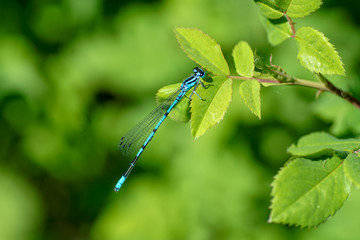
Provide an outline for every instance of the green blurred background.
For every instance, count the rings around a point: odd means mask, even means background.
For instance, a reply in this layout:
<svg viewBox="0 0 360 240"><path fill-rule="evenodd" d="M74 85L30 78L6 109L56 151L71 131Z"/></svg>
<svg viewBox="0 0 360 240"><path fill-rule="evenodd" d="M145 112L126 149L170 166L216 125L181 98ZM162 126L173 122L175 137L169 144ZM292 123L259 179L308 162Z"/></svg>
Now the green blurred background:
<svg viewBox="0 0 360 240"><path fill-rule="evenodd" d="M127 167L132 158L123 157L117 149L118 142L122 135L156 106L154 95L163 86L181 81L190 74L194 65L179 48L173 33L175 27L198 27L221 44L226 58L232 63L231 50L238 41L244 40L266 58L273 54L273 62L299 78L313 79L312 75L297 63L295 41L288 40L278 47L270 47L256 5L250 0L164 0L160 1L70 0L2 0L0 4L0 240L57 239L247 239L360 239L360 193L355 189L341 210L329 221L315 229L301 229L268 223L271 183L273 177L287 159L286 148L301 136L314 131L327 131L339 137L355 137L360 135L360 114L351 105L326 93L315 102L315 90L298 87L275 87L262 89L262 121L253 116L238 95L238 82L234 83L233 100L223 121L196 141L191 137L189 125L167 120L158 132L118 195L113 192L114 185ZM360 37L359 3L355 1L340 1L330 0L325 2L320 10L303 19L296 20L296 27L308 25L322 31L336 47L345 64L347 78L330 77L337 85L359 97Z"/></svg>

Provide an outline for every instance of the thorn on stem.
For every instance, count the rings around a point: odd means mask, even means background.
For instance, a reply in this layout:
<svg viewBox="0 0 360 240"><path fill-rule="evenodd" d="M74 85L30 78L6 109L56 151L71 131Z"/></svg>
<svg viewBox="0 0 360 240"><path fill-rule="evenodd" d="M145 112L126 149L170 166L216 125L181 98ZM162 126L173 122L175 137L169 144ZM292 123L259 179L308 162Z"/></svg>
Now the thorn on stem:
<svg viewBox="0 0 360 240"><path fill-rule="evenodd" d="M316 98L317 100L320 96L322 92L323 94L323 90L319 89L316 94Z"/></svg>

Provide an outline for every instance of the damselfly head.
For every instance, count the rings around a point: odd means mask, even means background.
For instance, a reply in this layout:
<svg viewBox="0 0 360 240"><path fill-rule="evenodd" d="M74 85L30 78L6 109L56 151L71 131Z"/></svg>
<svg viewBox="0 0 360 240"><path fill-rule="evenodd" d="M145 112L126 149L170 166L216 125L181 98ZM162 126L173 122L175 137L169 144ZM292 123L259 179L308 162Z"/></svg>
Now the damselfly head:
<svg viewBox="0 0 360 240"><path fill-rule="evenodd" d="M197 67L196 66L193 70L194 73L199 77L203 78L205 75L204 69L203 71L201 68Z"/></svg>

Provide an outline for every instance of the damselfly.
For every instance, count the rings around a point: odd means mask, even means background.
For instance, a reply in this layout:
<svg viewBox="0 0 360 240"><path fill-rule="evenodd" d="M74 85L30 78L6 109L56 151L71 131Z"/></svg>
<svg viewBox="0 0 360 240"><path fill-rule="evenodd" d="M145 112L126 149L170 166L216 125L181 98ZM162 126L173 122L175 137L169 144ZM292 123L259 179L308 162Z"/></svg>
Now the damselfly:
<svg viewBox="0 0 360 240"><path fill-rule="evenodd" d="M193 70L194 74L189 77L183 81L179 89L172 94L156 108L146 117L133 128L120 140L119 147L122 152L125 156L129 155L137 149L141 148L140 149L133 160L128 168L117 183L114 189L117 192L121 187L135 165L137 161L141 154L144 150L147 145L151 140L159 127L168 115L173 108L180 102L189 90L193 88L193 89L189 97L190 101L194 93L201 99L204 100L197 94L196 90L200 83L205 89L205 86L201 79L205 76L205 72L201 68L195 67Z"/></svg>

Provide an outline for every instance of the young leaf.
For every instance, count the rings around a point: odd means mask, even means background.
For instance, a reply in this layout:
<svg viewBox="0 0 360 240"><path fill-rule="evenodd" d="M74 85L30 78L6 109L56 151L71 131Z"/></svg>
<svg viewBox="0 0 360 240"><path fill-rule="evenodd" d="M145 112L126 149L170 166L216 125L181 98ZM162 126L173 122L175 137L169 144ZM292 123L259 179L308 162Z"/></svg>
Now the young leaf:
<svg viewBox="0 0 360 240"><path fill-rule="evenodd" d="M228 65L224 57L219 44L208 35L197 29L189 28L176 28L175 31L176 37L181 47L188 57L203 67L216 75L229 75L230 73Z"/></svg>
<svg viewBox="0 0 360 240"><path fill-rule="evenodd" d="M360 187L360 157L359 155L355 153L350 153L344 161L344 171L346 176L358 187Z"/></svg>
<svg viewBox="0 0 360 240"><path fill-rule="evenodd" d="M174 109L170 112L169 117L175 121L184 122L184 123L189 121L190 119L189 104L189 99L185 98L179 102ZM158 105L172 95L175 91L179 89L181 85L181 83L177 83L170 85L166 86L159 89L156 95L156 98Z"/></svg>
<svg viewBox="0 0 360 240"><path fill-rule="evenodd" d="M351 153L355 150L360 148L360 139L338 139L326 133L322 132L317 132L301 137L297 144L298 145L293 144L288 148L288 152L293 155L297 156L301 156L324 155L325 152L330 152L337 151L341 152L343 151Z"/></svg>
<svg viewBox="0 0 360 240"><path fill-rule="evenodd" d="M283 18L272 20L264 18L263 17L263 22L267 31L268 40L273 46L277 45L281 43L292 36L292 31L290 26L288 22L285 17L281 17Z"/></svg>
<svg viewBox="0 0 360 240"><path fill-rule="evenodd" d="M261 111L260 90L260 84L258 81L254 80L246 80L248 81L244 81L240 84L239 91L241 96L244 100L249 109L260 119L261 119Z"/></svg>
<svg viewBox="0 0 360 240"><path fill-rule="evenodd" d="M197 138L203 135L209 128L213 126L217 123L222 120L230 103L232 94L232 80L227 78L223 76L214 76L213 79L213 83L206 89L199 87L197 91L198 93L204 100L200 100L197 96L193 96L193 100L191 102L191 123L192 135Z"/></svg>
<svg viewBox="0 0 360 240"><path fill-rule="evenodd" d="M323 161L312 161L308 159L300 158L294 160L280 170L272 184L273 188L271 195L273 196L271 207L271 212L269 222L273 222L299 226L304 227L313 227L323 222L329 217L333 215L343 204L349 195L351 183L345 176L343 169L342 161L337 156Z"/></svg>
<svg viewBox="0 0 360 240"><path fill-rule="evenodd" d="M302 27L297 31L296 38L299 47L298 58L300 62L304 67L313 72L319 72L323 74L332 74L345 75L345 71L343 67L343 64L339 56L334 47L322 33L310 27Z"/></svg>
<svg viewBox="0 0 360 240"><path fill-rule="evenodd" d="M318 9L322 3L322 1L320 0L292 0L289 6L288 5L287 14L288 16L294 18L300 18L308 15Z"/></svg>
<svg viewBox="0 0 360 240"><path fill-rule="evenodd" d="M251 48L247 42L243 41L240 41L234 48L232 54L234 59L236 70L238 74L247 77L253 77L254 71L254 57Z"/></svg>
<svg viewBox="0 0 360 240"><path fill-rule="evenodd" d="M254 0L256 4L257 4L262 15L269 19L277 19L283 16L285 10L280 7L278 3L280 1L262 0Z"/></svg>

